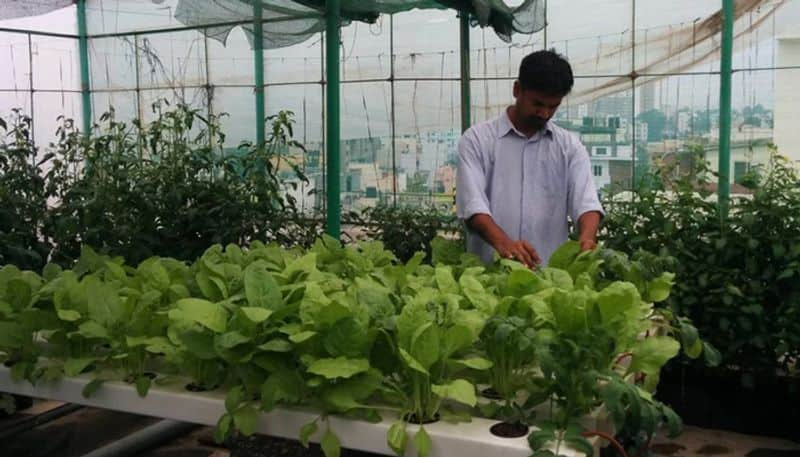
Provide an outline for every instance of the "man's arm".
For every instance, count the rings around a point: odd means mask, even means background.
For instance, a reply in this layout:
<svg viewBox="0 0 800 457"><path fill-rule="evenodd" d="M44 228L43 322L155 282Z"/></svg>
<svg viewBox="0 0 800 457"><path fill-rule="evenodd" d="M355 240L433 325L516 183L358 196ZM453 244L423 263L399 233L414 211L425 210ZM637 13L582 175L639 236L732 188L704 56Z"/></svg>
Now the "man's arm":
<svg viewBox="0 0 800 457"><path fill-rule="evenodd" d="M531 268L541 264L541 260L538 254L532 246L527 241L523 240L514 241L497 225L490 215L486 214L475 214L466 221L468 227L477 233L488 243L492 245L501 257L513 259L517 260Z"/></svg>
<svg viewBox="0 0 800 457"><path fill-rule="evenodd" d="M596 238L599 226L604 213L597 193L592 174L589 154L577 138L572 136L569 146L572 150L570 155L568 195L568 212L571 219L578 224L579 240L582 252L596 248Z"/></svg>
<svg viewBox="0 0 800 457"><path fill-rule="evenodd" d="M581 215L578 222L579 234L578 240L580 244L581 251L591 250L595 248L597 243L597 234L601 219L601 213L597 211L589 211Z"/></svg>
<svg viewBox="0 0 800 457"><path fill-rule="evenodd" d="M505 258L513 258L523 263L530 268L541 262L538 255L529 243L522 241L515 241L508 237L492 218L490 206L486 193L486 172L480 152L480 146L469 130L462 136L458 146L459 158L457 170L457 183L456 204L458 217L463 220L469 229L475 232L495 249L499 255Z"/></svg>

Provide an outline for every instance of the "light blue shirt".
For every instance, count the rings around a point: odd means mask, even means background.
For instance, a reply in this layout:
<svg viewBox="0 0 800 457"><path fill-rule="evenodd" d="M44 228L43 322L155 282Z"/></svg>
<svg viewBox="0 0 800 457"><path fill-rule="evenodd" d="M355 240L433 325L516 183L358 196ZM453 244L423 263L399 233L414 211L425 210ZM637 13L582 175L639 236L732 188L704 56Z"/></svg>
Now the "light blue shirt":
<svg viewBox="0 0 800 457"><path fill-rule="evenodd" d="M471 127L461 138L458 147L459 156L456 193L457 215L463 222L476 214L488 214L510 238L530 242L545 264L554 250L568 239L568 218L577 223L582 214L592 211L603 212L592 177L589 155L576 136L551 122L542 130L529 138L515 128L505 111L500 117ZM468 229L467 248L487 263L493 260L494 248L474 232Z"/></svg>

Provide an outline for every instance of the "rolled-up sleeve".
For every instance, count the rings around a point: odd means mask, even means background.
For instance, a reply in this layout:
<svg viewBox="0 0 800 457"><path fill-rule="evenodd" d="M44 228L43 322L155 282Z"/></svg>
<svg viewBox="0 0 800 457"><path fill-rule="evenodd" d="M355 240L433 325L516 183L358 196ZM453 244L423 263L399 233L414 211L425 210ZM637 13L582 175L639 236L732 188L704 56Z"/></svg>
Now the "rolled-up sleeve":
<svg viewBox="0 0 800 457"><path fill-rule="evenodd" d="M456 199L457 215L460 219L465 221L477 214L486 214L491 216L490 206L486 193L486 176L485 169L477 141L474 137L474 132L468 130L461 138L458 145L458 151L459 157L457 169L457 176Z"/></svg>
<svg viewBox="0 0 800 457"><path fill-rule="evenodd" d="M577 138L573 138L569 143L569 147L572 149L569 153L570 160L568 178L568 213L573 222L577 222L582 215L591 211L597 211L602 215L606 214L603 209L593 180L590 159L586 149Z"/></svg>

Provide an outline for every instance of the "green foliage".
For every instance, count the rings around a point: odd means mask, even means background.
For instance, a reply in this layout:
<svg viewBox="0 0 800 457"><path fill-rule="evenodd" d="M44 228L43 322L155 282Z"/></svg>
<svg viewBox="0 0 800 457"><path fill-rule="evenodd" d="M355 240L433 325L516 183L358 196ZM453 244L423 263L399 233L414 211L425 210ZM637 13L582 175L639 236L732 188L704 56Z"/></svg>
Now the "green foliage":
<svg viewBox="0 0 800 457"><path fill-rule="evenodd" d="M460 233L460 224L454 215L445 214L433 207L428 208L422 207L380 205L375 207L365 209L362 213L350 212L350 218L366 228L368 237L380 241L402 261L407 262L418 252L424 252L426 261L431 261L432 249L432 241L441 235L453 236ZM461 244L461 251L465 250Z"/></svg>
<svg viewBox="0 0 800 457"><path fill-rule="evenodd" d="M21 268L39 270L45 265L51 247L50 241L41 235L47 214L47 202L48 194L42 165L48 162L53 155L49 153L39 154L40 150L33 145L31 118L22 114L19 110L13 110L8 123L0 117L0 265L13 264Z"/></svg>
<svg viewBox="0 0 800 457"><path fill-rule="evenodd" d="M490 266L475 266L473 257L458 256L459 264L425 265L421 253L403 264L377 240L346 245L326 235L307 249L254 242L248 247L213 245L192 263L152 256L135 267L85 247L74 268L66 271L48 264L41 275L11 266L0 268L0 354L16 378L35 382L86 373L97 376L83 392L89 397L110 380L128 380L143 397L152 386L147 371L186 376L196 386L226 390L225 411L214 437L222 442L233 432L255 433L259 412L282 406L304 405L321 415L298 431L303 444L316 435L328 457L339 455L341 445L326 418L333 414L375 422L382 412L396 414L397 421L387 432L387 444L400 455L412 445L420 456L430 454L433 444L425 427L410 435L407 422L462 421L479 414L476 384L488 381L505 399L504 419L530 423L536 406L551 403L551 434L546 427L530 436L536 451L552 442L583 451L588 444L575 427L577 420L605 405L617 425L651 437L661 423L674 425L674 412L651 399L651 382L683 342L684 350L696 351L699 337L688 321L677 319L685 328L677 329L645 298L656 282L659 296L668 295L672 284L664 275L642 276L652 265L633 266L626 256L603 249L580 255L570 243L557 252L559 266L532 272L509 260ZM606 269L606 259L613 259L614 270ZM614 277L629 275L636 283ZM327 423L319 436L319 420ZM656 333L642 340L647 329Z"/></svg>
<svg viewBox="0 0 800 457"><path fill-rule="evenodd" d="M691 318L677 326L685 329L683 345L690 348L686 355L696 357L702 352L707 362L737 367L770 376L778 372L791 372L791 361L800 356L800 299L800 283L798 279L800 260L800 189L798 175L790 163L773 152L770 164L756 168L741 182L749 187L750 196L733 196L730 202L728 219L723 222L713 194L708 190L711 182L716 179L697 151L690 159L695 167L682 175L669 168L655 173L648 181L655 184L637 189L630 202L607 201L608 216L605 221L602 236L608 246L617 249L657 252L675 275L652 283L646 293L663 300L674 313ZM695 338L698 328L721 353L713 349L704 352L705 344ZM664 288L669 281L675 284L669 296L664 295Z"/></svg>

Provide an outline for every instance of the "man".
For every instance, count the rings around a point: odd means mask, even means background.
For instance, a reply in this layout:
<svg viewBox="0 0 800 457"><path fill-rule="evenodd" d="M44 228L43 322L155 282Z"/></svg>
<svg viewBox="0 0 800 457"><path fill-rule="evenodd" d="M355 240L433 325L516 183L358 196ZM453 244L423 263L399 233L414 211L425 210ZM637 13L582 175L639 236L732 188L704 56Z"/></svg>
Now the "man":
<svg viewBox="0 0 800 457"><path fill-rule="evenodd" d="M570 64L554 51L539 51L526 56L520 65L519 76L513 87L515 104L507 108L499 117L474 126L464 133L459 143L459 158L457 178L457 215L466 223L468 230L467 248L488 263L492 261L496 251L503 258L516 259L530 268L546 263L556 248L568 239L568 217L578 224L581 250L590 250L596 246L596 235L603 212L592 178L589 155L577 137L550 121L566 95L571 91L574 81Z"/></svg>

